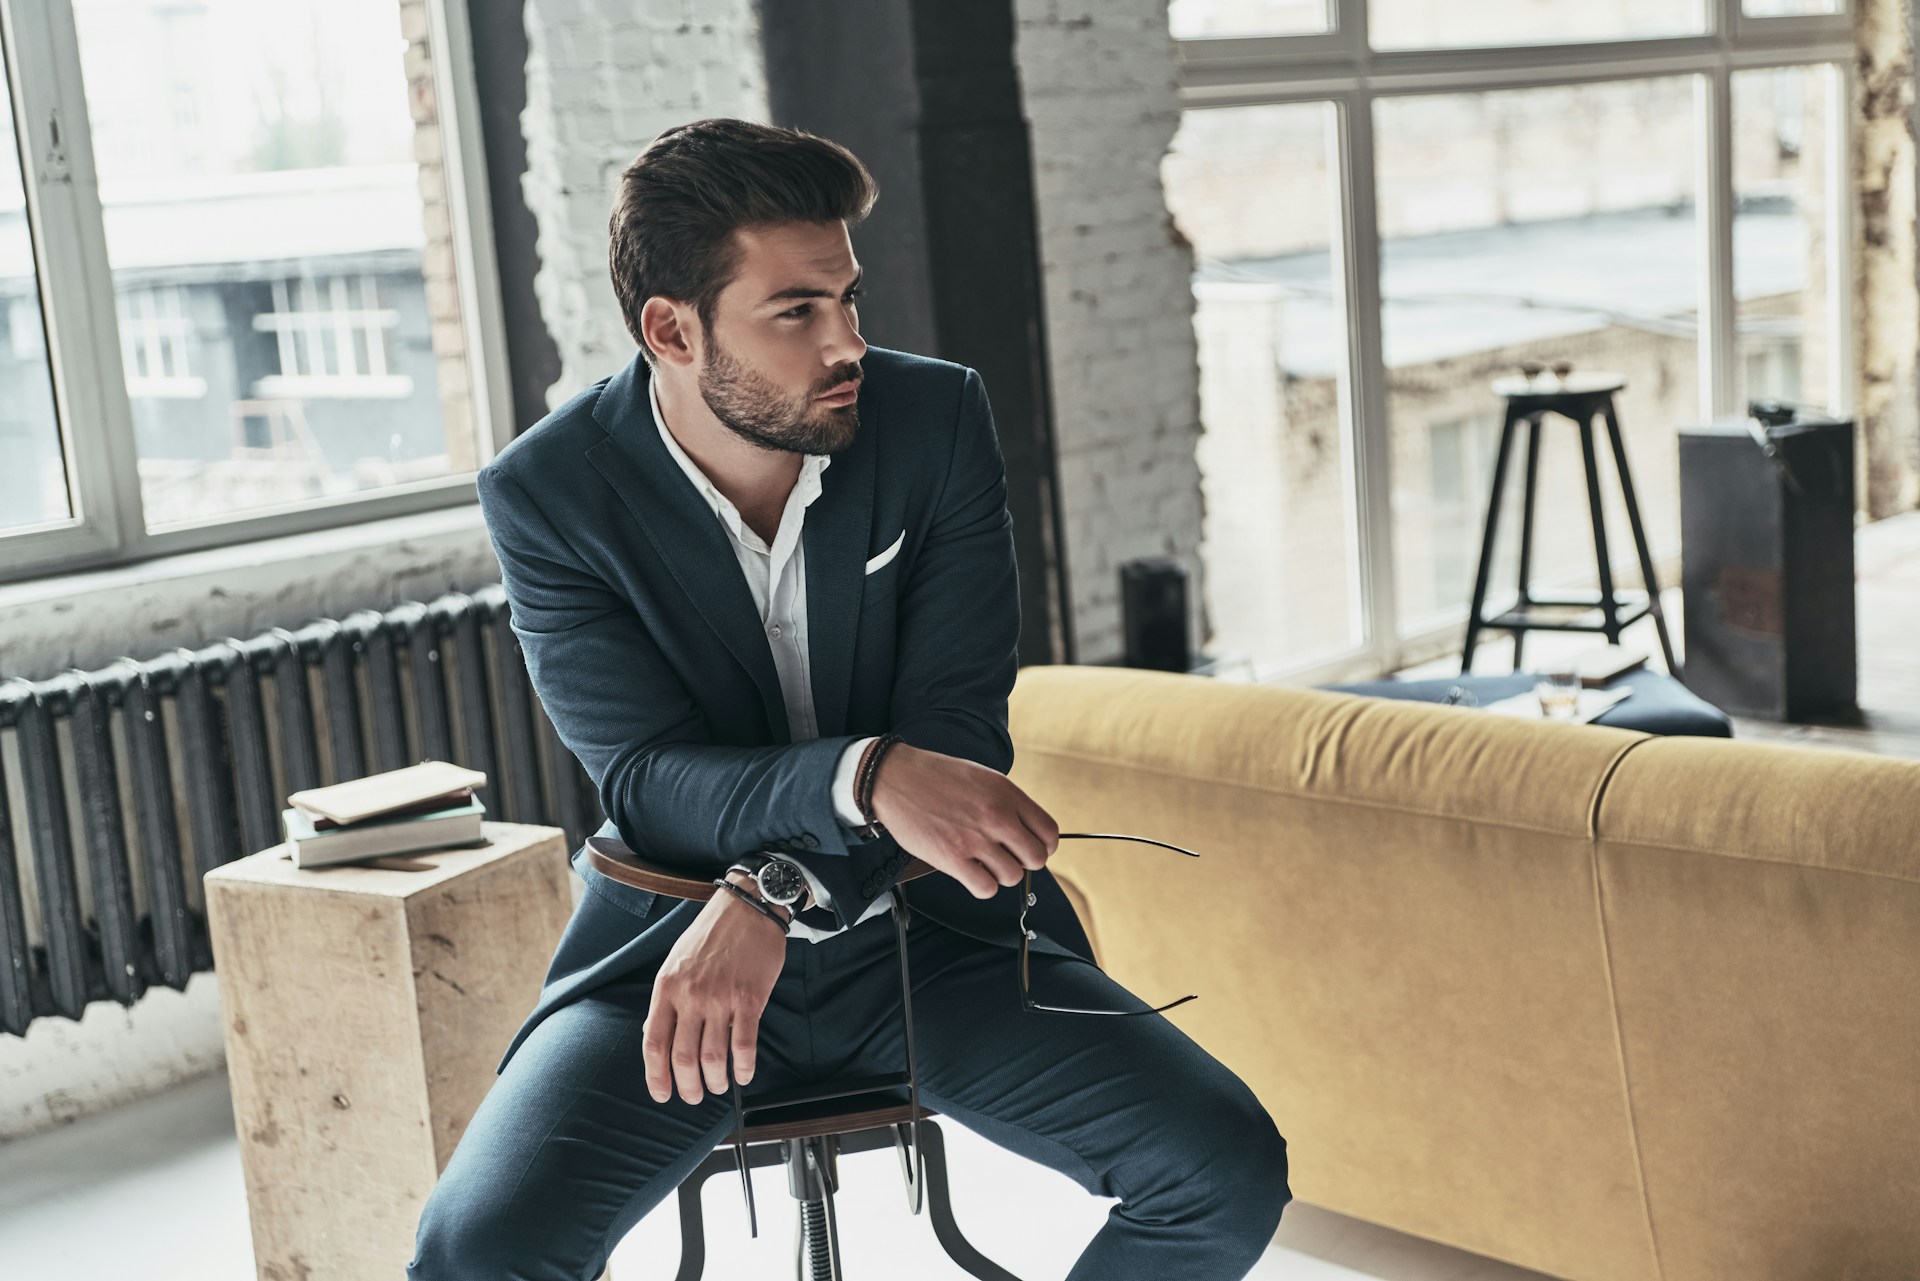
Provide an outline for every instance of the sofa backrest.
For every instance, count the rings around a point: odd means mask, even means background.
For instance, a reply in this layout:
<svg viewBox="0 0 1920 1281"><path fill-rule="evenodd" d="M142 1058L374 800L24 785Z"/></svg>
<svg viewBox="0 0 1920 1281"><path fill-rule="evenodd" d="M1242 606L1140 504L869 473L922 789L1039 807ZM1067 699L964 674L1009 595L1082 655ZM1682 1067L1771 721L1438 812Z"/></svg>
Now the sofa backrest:
<svg viewBox="0 0 1920 1281"><path fill-rule="evenodd" d="M1595 902L1591 823L1604 778L1643 735L1605 728L1532 725L1478 711L1130 669L1061 666L1023 668L1010 703L1015 779L1068 830L1118 831L1166 839L1199 852L1201 859L1127 860L1128 878L1101 877L1096 843L1064 844L1049 865L1085 895L1103 961L1119 973L1168 972L1168 989L1200 995L1166 1015L1255 1090L1288 1140L1291 1188L1302 1201L1566 1277L1653 1278Z"/></svg>
<svg viewBox="0 0 1920 1281"><path fill-rule="evenodd" d="M1920 814L1920 765L1824 749L1665 738L1596 726L1530 722L1459 708L1110 667L1023 668L1010 704L1015 779L1068 830L1112 830L1167 839L1202 853L1201 860L1126 861L1127 877L1103 876L1097 844L1065 844L1049 865L1080 894L1103 962L1201 995L1167 1016L1250 1084L1288 1138L1293 1191L1311 1203L1568 1278L1895 1276L1892 1250L1920 1259L1920 1115L1920 859L1901 819ZM1768 1261L1831 1238L1846 1223L1865 1270L1838 1274ZM1808 1198L1807 1158L1817 1156L1823 1185Z"/></svg>
<svg viewBox="0 0 1920 1281"><path fill-rule="evenodd" d="M1920 1277L1920 763L1824 747L1662 738L1633 749L1606 788L1598 814L1596 856L1622 1045L1654 1238L1668 1280Z"/></svg>

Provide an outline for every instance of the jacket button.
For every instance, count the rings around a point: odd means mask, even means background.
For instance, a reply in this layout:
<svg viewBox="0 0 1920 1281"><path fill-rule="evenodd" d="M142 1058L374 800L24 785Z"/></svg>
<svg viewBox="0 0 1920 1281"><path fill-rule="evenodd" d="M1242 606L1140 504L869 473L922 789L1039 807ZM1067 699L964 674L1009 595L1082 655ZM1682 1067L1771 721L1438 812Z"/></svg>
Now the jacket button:
<svg viewBox="0 0 1920 1281"><path fill-rule="evenodd" d="M800 838L803 844L809 848L816 848L819 843L818 839L812 832L803 832Z"/></svg>

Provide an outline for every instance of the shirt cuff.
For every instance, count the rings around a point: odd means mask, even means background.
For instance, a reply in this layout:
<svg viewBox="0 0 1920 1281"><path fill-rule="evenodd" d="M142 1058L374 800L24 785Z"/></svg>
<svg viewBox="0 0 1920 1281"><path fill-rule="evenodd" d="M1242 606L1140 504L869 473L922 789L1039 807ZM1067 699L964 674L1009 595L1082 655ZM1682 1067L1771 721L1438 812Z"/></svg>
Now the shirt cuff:
<svg viewBox="0 0 1920 1281"><path fill-rule="evenodd" d="M864 826L868 820L856 805L854 788L855 776L860 759L869 744L880 736L869 736L850 743L839 758L832 784L832 801L837 816L841 822L850 827Z"/></svg>
<svg viewBox="0 0 1920 1281"><path fill-rule="evenodd" d="M814 872L803 863L795 861L795 866L799 867L811 891L811 904L815 907L830 909L832 900L829 892ZM794 908L798 909L801 905L796 904Z"/></svg>

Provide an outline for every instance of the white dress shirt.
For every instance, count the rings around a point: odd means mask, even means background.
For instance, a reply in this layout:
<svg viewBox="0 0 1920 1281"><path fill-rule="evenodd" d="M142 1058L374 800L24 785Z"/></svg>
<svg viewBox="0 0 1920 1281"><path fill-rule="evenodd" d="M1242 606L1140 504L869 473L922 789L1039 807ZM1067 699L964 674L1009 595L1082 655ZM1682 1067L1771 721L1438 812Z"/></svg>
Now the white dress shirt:
<svg viewBox="0 0 1920 1281"><path fill-rule="evenodd" d="M735 505L716 488L668 430L658 401L658 378L647 379L654 422L667 449L724 526L761 618L782 691L792 741L819 737L811 688L808 652L804 541L801 536L806 509L821 493L820 476L832 461L830 454L806 454L784 508L771 548L743 519ZM839 759L832 785L833 806L839 819L850 827L866 822L854 801L853 780L861 753L875 735L850 743ZM815 942L843 932L845 927L815 928L794 915L789 934ZM831 895L809 869L800 864L817 906L831 907ZM888 909L894 899L891 888L871 901L856 925Z"/></svg>

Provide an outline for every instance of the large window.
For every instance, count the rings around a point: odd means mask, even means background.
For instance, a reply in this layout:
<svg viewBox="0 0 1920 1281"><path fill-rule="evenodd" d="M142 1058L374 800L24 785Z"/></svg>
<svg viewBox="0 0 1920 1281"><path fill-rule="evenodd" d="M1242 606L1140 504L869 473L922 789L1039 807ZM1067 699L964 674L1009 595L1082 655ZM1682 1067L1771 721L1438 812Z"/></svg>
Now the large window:
<svg viewBox="0 0 1920 1281"><path fill-rule="evenodd" d="M1182 61L1183 122L1162 170L1172 213L1192 244L1208 523L1203 544L1213 651L1251 657L1268 678L1316 679L1393 669L1456 649L1477 562L1503 408L1490 384L1529 365L1565 361L1625 378L1617 404L1638 499L1664 586L1678 581L1677 431L1766 398L1843 411L1847 408L1849 230L1834 160L1847 154L1849 16L1824 0L1329 0L1327 5L1175 0L1171 21ZM1543 428L1531 584L1543 590L1592 589L1597 581L1577 432L1551 417ZM1492 610L1511 600L1518 548L1520 459L1515 457L1496 555ZM1640 586L1610 457L1599 456L1616 582Z"/></svg>
<svg viewBox="0 0 1920 1281"><path fill-rule="evenodd" d="M55 0L18 7L7 54L28 136L0 164L0 441L31 466L0 468L0 577L142 556L471 500L471 474L501 442L496 371L480 358L497 314L486 257L463 213L480 182L477 139L463 143L471 91L460 0ZM20 152L41 158L30 187L10 165Z"/></svg>

